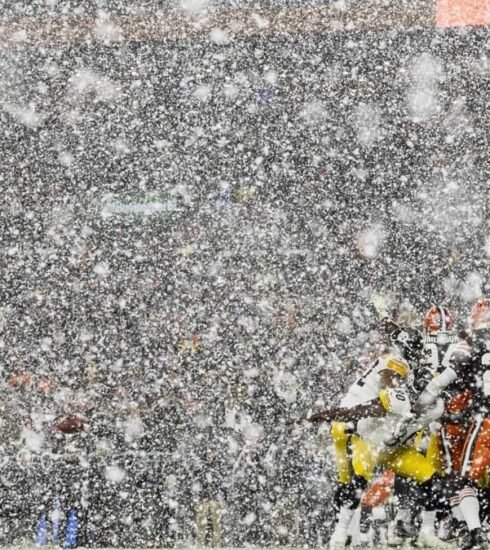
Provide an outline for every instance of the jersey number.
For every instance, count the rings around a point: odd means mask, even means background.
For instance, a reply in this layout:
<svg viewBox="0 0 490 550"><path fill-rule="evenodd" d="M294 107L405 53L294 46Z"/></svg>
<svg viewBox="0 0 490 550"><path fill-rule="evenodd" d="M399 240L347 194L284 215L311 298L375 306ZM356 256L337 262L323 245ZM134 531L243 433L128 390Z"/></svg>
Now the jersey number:
<svg viewBox="0 0 490 550"><path fill-rule="evenodd" d="M430 367L436 372L440 372L441 368L445 368L449 365L449 361L454 350L457 344L450 344L447 349L441 361L439 363L439 350L438 346L434 343L428 343L424 345L425 349L425 355Z"/></svg>

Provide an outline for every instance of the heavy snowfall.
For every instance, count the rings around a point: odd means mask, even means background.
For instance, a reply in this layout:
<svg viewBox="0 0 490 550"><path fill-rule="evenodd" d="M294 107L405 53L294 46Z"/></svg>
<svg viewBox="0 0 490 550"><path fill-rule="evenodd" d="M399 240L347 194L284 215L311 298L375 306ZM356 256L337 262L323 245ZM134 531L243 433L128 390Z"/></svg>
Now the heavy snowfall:
<svg viewBox="0 0 490 550"><path fill-rule="evenodd" d="M392 22L375 21L381 1L370 0L367 20L349 15L361 2L210 0L59 1L24 0L0 5L0 254L0 544L59 544L65 547L279 546L327 546L335 524L334 498L337 477L329 423L291 427L288 422L336 404L380 348L379 304L400 324L420 328L425 311L434 304L445 304L462 330L474 301L490 294L489 160L490 44L487 25L436 28L433 19L397 22L404 9L426 13L433 1L397 2ZM311 30L290 12L325 8L338 10L340 20L328 31ZM155 25L168 16L177 25L162 32Z"/></svg>

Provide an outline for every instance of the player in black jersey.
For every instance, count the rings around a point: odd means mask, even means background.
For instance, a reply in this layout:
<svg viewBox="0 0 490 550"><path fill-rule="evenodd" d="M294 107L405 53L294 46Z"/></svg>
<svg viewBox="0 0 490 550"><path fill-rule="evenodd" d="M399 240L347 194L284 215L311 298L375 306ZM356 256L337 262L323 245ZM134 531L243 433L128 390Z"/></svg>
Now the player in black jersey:
<svg viewBox="0 0 490 550"><path fill-rule="evenodd" d="M412 397L415 401L432 378L443 371L452 353L460 339L455 330L454 316L449 309L440 305L431 307L425 314L423 323L424 329L423 349L418 366L411 372L410 383ZM436 423L426 427L424 438L420 432L415 440L417 445L422 445L425 449L426 456L441 474L446 475L453 471L453 459L461 455L468 426L448 424L440 418ZM398 511L394 522L390 524L388 531L388 546L399 546L407 539L413 539L416 532L418 509L416 504L417 487L397 477L395 484L395 492L398 502ZM463 402L459 395L459 390L454 382L444 393L445 411L445 419L449 418L448 411L455 411ZM458 523L450 521L451 527L460 527ZM443 505L439 513L445 513Z"/></svg>
<svg viewBox="0 0 490 550"><path fill-rule="evenodd" d="M483 482L490 467L490 299L479 299L473 307L469 319L470 336L456 345L445 367L427 386L418 399L415 408L421 411L455 381L463 388L471 391L471 408L472 420L467 433L461 459L460 474L467 481L458 493L460 510L470 530L459 547L463 550L482 548L487 542L482 532L479 514L479 504L477 496L477 484Z"/></svg>
<svg viewBox="0 0 490 550"><path fill-rule="evenodd" d="M459 507L460 497L459 489L465 485L461 480L461 468L463 451L471 419L471 405L472 393L470 388L466 387L464 377L459 376L456 380L447 387L441 395L445 404L445 413L439 421L439 427L430 435L432 441L437 436L437 445L432 446L440 448L441 467L444 471L448 495L452 495L449 501L451 508L452 515L447 517L447 521L441 535L447 540L460 536L466 529L466 523ZM438 305L430 308L427 312L424 319L424 352L421 364L429 373L430 379L443 372L449 364L453 352L458 349L460 338L455 329L454 317L449 309L443 306Z"/></svg>

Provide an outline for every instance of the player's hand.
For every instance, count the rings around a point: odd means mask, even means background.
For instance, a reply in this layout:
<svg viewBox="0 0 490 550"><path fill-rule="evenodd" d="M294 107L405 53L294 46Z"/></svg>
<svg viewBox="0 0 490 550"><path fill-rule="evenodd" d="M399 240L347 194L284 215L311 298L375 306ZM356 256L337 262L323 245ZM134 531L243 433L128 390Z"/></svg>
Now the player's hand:
<svg viewBox="0 0 490 550"><path fill-rule="evenodd" d="M428 408L436 401L437 398L438 397L426 388L420 395L416 402L414 404L412 408L413 413L417 415L423 414L426 410Z"/></svg>
<svg viewBox="0 0 490 550"><path fill-rule="evenodd" d="M397 424L394 429L391 436L384 440L384 444L388 447L392 447L396 445L406 436L409 426L413 423L415 418L413 414L410 413L403 416Z"/></svg>
<svg viewBox="0 0 490 550"><path fill-rule="evenodd" d="M393 320L389 317L387 316L380 320L379 327L380 332L386 335L389 335L397 329L401 327Z"/></svg>

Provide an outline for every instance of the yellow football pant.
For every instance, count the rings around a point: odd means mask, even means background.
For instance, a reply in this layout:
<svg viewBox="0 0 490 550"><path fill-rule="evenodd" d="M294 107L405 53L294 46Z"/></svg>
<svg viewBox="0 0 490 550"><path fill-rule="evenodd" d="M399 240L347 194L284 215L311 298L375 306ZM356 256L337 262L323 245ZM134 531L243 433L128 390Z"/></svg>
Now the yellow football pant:
<svg viewBox="0 0 490 550"><path fill-rule="evenodd" d="M414 448L407 445L401 446L393 450L385 451L379 451L375 445L362 439L358 436L349 432L345 423L333 423L331 432L335 451L336 464L340 483L347 484L352 480L353 475L357 475L369 480L373 477L376 468L380 467L387 470L391 470L397 475L411 479L419 483L423 483L429 480L436 472L436 468L428 458Z"/></svg>

